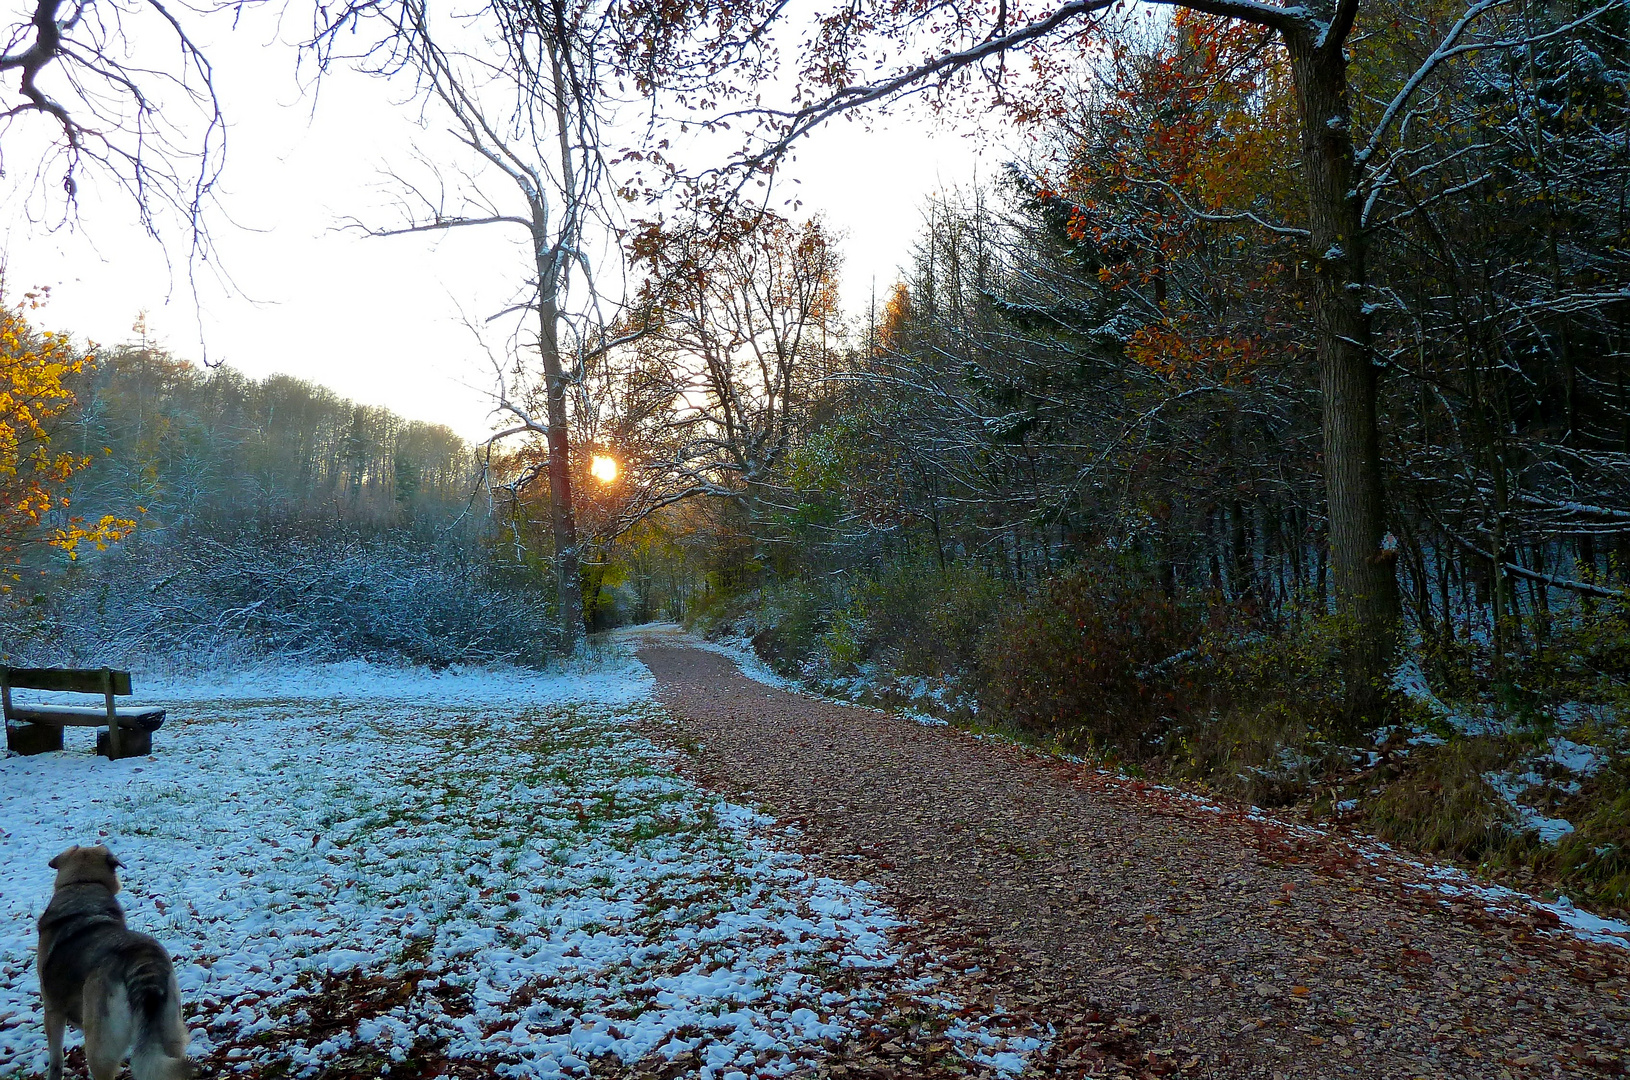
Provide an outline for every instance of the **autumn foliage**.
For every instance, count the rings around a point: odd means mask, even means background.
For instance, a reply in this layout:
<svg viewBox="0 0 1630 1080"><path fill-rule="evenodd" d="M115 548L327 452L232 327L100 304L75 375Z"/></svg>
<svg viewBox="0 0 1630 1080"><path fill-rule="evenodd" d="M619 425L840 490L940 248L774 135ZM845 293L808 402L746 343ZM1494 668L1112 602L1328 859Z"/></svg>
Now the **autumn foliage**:
<svg viewBox="0 0 1630 1080"><path fill-rule="evenodd" d="M70 515L66 488L73 474L89 463L89 456L53 446L53 427L76 403L70 380L93 362L93 356L76 351L67 336L33 330L26 314L40 306L44 293L31 293L15 306L0 308L0 554L15 564L27 544L45 544L76 556L81 545L90 544L100 549L130 533L136 523L109 514L92 523Z"/></svg>
<svg viewBox="0 0 1630 1080"><path fill-rule="evenodd" d="M1003 646L990 650L986 680L991 703L1012 725L1034 736L1061 739L1073 745L1096 742L1138 755L1149 736L1170 726L1172 715L1186 715L1194 705L1195 688L1168 669L1170 658L1198 644L1202 627L1198 611L1166 595L1147 579L1118 570L1084 568L1054 579L1028 604L1004 615L992 638Z"/></svg>

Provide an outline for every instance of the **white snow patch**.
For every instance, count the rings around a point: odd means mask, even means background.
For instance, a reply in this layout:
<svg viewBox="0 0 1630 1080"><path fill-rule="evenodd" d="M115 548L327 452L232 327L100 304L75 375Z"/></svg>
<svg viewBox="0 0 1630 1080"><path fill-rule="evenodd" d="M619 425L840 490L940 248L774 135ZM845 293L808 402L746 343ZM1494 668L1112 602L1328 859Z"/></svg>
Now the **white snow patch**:
<svg viewBox="0 0 1630 1080"><path fill-rule="evenodd" d="M1564 819L1547 817L1535 809L1519 801L1519 796L1531 788L1545 783L1538 774L1531 771L1519 774L1492 772L1484 774L1483 778L1515 812L1518 818L1517 830L1535 832L1542 843L1554 843L1562 837L1575 831L1573 824Z"/></svg>
<svg viewBox="0 0 1630 1080"><path fill-rule="evenodd" d="M72 843L107 842L128 865L123 900L133 927L156 934L173 952L198 1056L221 1048L240 1067L283 1063L294 1077L317 1076L341 1054L402 1060L418 1046L443 1042L449 1057L485 1060L499 1076L533 1078L580 1073L590 1058L610 1053L625 1061L699 1051L705 1076L775 1077L811 1064L825 1039L843 1037L899 989L889 934L900 922L866 887L817 876L774 842L767 817L709 795L673 774L666 754L630 728L630 718L655 717L649 672L625 656L596 668L549 675L515 669L430 671L349 664L136 681L143 698L171 708L152 757L107 762L90 754L90 729L75 729L65 752L0 760L0 1074L44 1070L45 1046L33 960L34 922L50 898L49 858ZM311 1014L382 986L412 986L405 1000L383 997L326 1039L303 1038ZM1032 1033L1015 1030L982 1053L1026 1055ZM841 994L826 981L848 968Z"/></svg>
<svg viewBox="0 0 1630 1080"><path fill-rule="evenodd" d="M1606 754L1598 748L1574 742L1562 737L1556 737L1551 740L1549 751L1541 760L1553 763L1578 776L1590 776L1599 770L1605 762Z"/></svg>

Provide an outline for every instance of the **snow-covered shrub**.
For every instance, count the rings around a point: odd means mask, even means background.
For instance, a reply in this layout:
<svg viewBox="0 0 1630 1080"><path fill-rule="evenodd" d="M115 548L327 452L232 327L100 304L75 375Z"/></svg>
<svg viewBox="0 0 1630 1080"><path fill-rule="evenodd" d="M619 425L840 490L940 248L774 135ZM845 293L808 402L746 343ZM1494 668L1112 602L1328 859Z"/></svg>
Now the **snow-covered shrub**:
<svg viewBox="0 0 1630 1080"><path fill-rule="evenodd" d="M467 539L437 538L403 530L364 535L339 528L311 529L288 523L256 522L241 527L142 537L68 569L50 592L17 612L0 647L16 662L130 666L152 661L208 663L212 658L259 654L314 661L361 658L436 664L460 662L541 662L554 639L547 596L521 576L507 582L485 550Z"/></svg>
<svg viewBox="0 0 1630 1080"><path fill-rule="evenodd" d="M761 659L782 674L798 674L815 653L821 637L829 627L832 602L801 581L794 580L767 585L738 599L741 604L736 617L721 624L748 636Z"/></svg>

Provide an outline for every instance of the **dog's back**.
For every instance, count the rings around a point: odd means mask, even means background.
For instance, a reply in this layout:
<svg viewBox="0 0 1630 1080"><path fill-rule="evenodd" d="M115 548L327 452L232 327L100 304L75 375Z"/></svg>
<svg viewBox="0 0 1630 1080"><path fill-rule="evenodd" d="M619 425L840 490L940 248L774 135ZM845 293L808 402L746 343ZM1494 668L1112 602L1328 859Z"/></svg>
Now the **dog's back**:
<svg viewBox="0 0 1630 1080"><path fill-rule="evenodd" d="M191 1075L184 1056L187 1034L181 1018L179 993L170 957L155 938L129 930L114 894L119 885L109 870L109 880L77 880L59 884L39 923L38 966L50 1040L53 1044L51 1080L61 1076L60 1027L64 1019L85 1031L87 1059L94 1080L111 1079L128 1052L134 1080L164 1080Z"/></svg>

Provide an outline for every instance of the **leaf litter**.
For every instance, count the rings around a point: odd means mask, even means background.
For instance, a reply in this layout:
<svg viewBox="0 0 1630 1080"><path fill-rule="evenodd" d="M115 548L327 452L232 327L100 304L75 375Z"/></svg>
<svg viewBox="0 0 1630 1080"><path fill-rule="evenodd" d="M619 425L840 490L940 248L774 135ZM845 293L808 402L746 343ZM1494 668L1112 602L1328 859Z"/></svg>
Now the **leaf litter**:
<svg viewBox="0 0 1630 1080"><path fill-rule="evenodd" d="M1372 842L1278 822L1249 807L1233 807L944 727L930 727L749 681L729 660L672 633L645 635L639 654L657 675L659 696L675 719L653 733L688 752L687 775L734 798L759 800L781 820L801 827L803 849L833 876L872 883L966 982L956 986L963 1000L992 1002L1053 1032L1027 1064L1032 1075L1171 1074L1216 1077L1321 1077L1622 1075L1630 1065L1630 956L1611 924L1588 926L1573 913L1477 885L1457 874L1382 850Z"/></svg>

